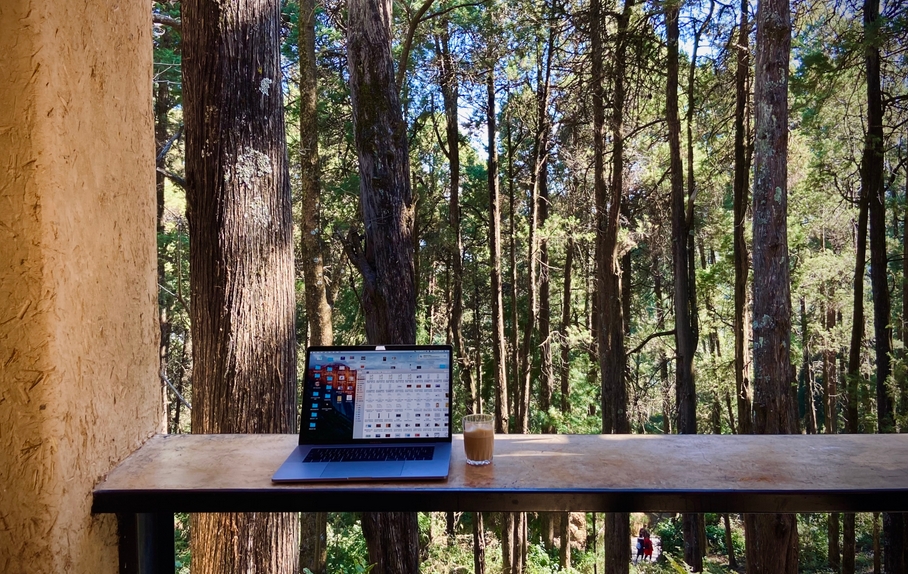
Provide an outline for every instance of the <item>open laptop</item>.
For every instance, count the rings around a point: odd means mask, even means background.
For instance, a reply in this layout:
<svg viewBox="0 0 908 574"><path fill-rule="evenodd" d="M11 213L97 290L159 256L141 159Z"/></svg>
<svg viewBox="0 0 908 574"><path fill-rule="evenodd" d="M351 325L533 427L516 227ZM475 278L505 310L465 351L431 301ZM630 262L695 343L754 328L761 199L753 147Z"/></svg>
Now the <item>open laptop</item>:
<svg viewBox="0 0 908 574"><path fill-rule="evenodd" d="M300 427L299 444L271 479L275 482L418 479L443 479L448 476L451 452L452 430L451 422L452 348L446 345L430 345L390 346L343 346L311 347L307 349Z"/></svg>

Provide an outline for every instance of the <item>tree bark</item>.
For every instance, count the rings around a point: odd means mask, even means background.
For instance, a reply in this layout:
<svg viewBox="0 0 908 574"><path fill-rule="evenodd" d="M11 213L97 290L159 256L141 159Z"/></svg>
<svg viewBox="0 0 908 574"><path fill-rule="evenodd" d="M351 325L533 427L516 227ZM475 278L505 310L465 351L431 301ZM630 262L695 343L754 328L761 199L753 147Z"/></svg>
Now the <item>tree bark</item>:
<svg viewBox="0 0 908 574"><path fill-rule="evenodd" d="M729 513L723 514L725 541L728 558L728 565L730 569L734 570L738 569L738 565L733 544L732 532Z"/></svg>
<svg viewBox="0 0 908 574"><path fill-rule="evenodd" d="M886 227L886 196L883 181L883 117L880 63L880 42L878 26L880 6L879 0L865 0L863 10L867 105L867 131L865 138L861 169L861 183L869 202L869 238L871 257L871 283L874 306L874 325L876 368L876 392L878 433L896 432L894 402L887 386L891 372L892 330L891 305L887 271ZM908 572L908 549L906 545L906 526L905 515L900 513L883 513L883 567L886 572Z"/></svg>
<svg viewBox="0 0 908 574"><path fill-rule="evenodd" d="M474 568L474 574L485 574L485 545L483 517L482 513L478 512L473 512L473 546Z"/></svg>
<svg viewBox="0 0 908 574"><path fill-rule="evenodd" d="M838 434L838 409L837 398L839 394L837 361L836 352L830 345L823 352L823 367L825 387L826 403L825 409L826 413L825 433L830 434ZM832 302L833 294L828 294L827 299L824 322L827 333L832 333L836 326L836 312Z"/></svg>
<svg viewBox="0 0 908 574"><path fill-rule="evenodd" d="M555 376L553 360L551 317L550 268L548 240L544 232L539 241L540 259L539 310L540 368L540 385L539 408L543 415L542 432L550 434L556 432L549 410L552 405L552 400L555 383ZM549 210L549 192L547 168L540 172L539 217L539 228L544 229L548 218Z"/></svg>
<svg viewBox="0 0 908 574"><path fill-rule="evenodd" d="M502 512L501 517L502 526L501 529L502 565L502 574L519 574L512 571L512 566L513 560L512 551L514 536L514 530L515 526L514 521L516 513L508 512Z"/></svg>
<svg viewBox="0 0 908 574"><path fill-rule="evenodd" d="M753 236L754 284L753 288L754 392L754 432L761 434L788 434L794 432L791 398L792 375L790 365L791 299L787 231L788 74L791 39L790 7L787 0L763 0L758 7L755 93L756 125ZM798 541L795 514L765 514L745 516L747 573L767 572L796 574L798 565Z"/></svg>
<svg viewBox="0 0 908 574"><path fill-rule="evenodd" d="M416 337L416 290L412 235L413 209L406 130L401 111L391 54L391 0L351 0L348 4L347 44L350 89L354 123L354 137L359 162L360 194L366 242L352 241L346 246L348 255L358 268L363 278L362 303L364 311L367 342L371 344L414 344ZM419 571L418 516L413 512L363 513L362 525L374 574L411 574Z"/></svg>
<svg viewBox="0 0 908 574"><path fill-rule="evenodd" d="M560 518L559 523L559 535L560 539L559 560L560 569L567 572L571 566L571 513L567 512L559 513Z"/></svg>
<svg viewBox="0 0 908 574"><path fill-rule="evenodd" d="M445 116L445 142L450 174L449 205L449 224L453 240L450 245L449 256L452 271L451 282L451 313L449 319L449 326L456 355L459 374L464 391L466 410L468 414L479 412L479 398L464 342L462 321L463 315L463 241L461 225L460 186L460 138L458 120L459 85L453 56L450 49L449 23L443 22L442 31L436 39L436 49L439 65L439 84L441 89Z"/></svg>
<svg viewBox="0 0 908 574"><path fill-rule="evenodd" d="M597 213L596 230L597 281L596 285L598 312L596 319L598 356L602 381L602 433L629 433L627 410L625 328L621 292L621 275L617 242L620 209L623 197L625 76L630 17L634 4L633 0L625 0L623 9L618 18L613 61L613 88L610 133L612 141L612 165L611 198L605 176L604 161L606 130L603 83L604 77L602 34L604 25L600 0L592 0L590 6L591 70L594 146L594 182ZM629 529L629 513L613 513L605 516L605 571L611 574L628 573L630 560Z"/></svg>
<svg viewBox="0 0 908 574"><path fill-rule="evenodd" d="M389 512L383 513L367 512L362 515L363 533L368 547L369 563L375 565L370 572L377 573L413 574L419 572L419 549L417 516L415 512Z"/></svg>
<svg viewBox="0 0 908 574"><path fill-rule="evenodd" d="M545 49L537 61L536 122L533 144L530 207L527 265L528 269L527 284L528 309L520 357L521 373L517 411L518 432L523 435L529 431L529 413L532 378L532 356L533 332L539 322L548 326L549 317L543 319L540 307L542 287L540 273L540 262L537 257L541 258L543 241L539 236L538 230L544 222L541 218L547 215L547 205L543 206L547 195L549 151L549 140L551 125L548 115L550 80L555 34L554 25L549 25ZM549 346L547 355L549 363L549 375L542 383L541 407L551 400L551 351ZM540 331L540 345L546 344ZM547 282L547 269L542 269L544 274ZM543 360L546 354L544 349Z"/></svg>
<svg viewBox="0 0 908 574"><path fill-rule="evenodd" d="M864 330L864 276L866 261L866 246L868 215L868 202L864 194L866 190L862 189L857 201L859 213L855 231L855 269L853 279L853 303L852 326L846 377L846 412L845 429L847 433L854 434L859 432L858 418L859 386L862 376L860 369ZM855 517L854 513L848 513L844 515L843 538L843 574L852 574L855 570L855 554L856 550Z"/></svg>
<svg viewBox="0 0 908 574"><path fill-rule="evenodd" d="M327 570L327 513L301 513L300 552L300 573L306 567L314 574L326 574Z"/></svg>
<svg viewBox="0 0 908 574"><path fill-rule="evenodd" d="M518 418L517 414L518 390L520 375L519 362L519 328L517 302L517 283L518 279L517 262L516 209L514 161L516 153L512 136L513 124L510 115L510 108L508 108L507 121L507 154L508 166L507 170L509 209L509 248L510 286L509 291L511 307L510 319L511 323L509 332L510 340L510 351L509 356L511 376L509 380L511 385L508 390L510 420L515 428L519 426L516 422Z"/></svg>
<svg viewBox="0 0 908 574"><path fill-rule="evenodd" d="M507 351L505 335L501 264L501 202L499 188L499 159L496 138L497 131L494 69L490 69L487 81L487 107L488 165L488 183L490 202L490 212L489 239L492 297L493 345L495 409L495 429L497 433L508 433L509 424L507 374Z"/></svg>
<svg viewBox="0 0 908 574"><path fill-rule="evenodd" d="M315 54L315 0L300 0L300 28L299 32L300 84L300 232L305 302L309 334L309 345L329 345L333 343L332 311L327 299L323 257L320 238L321 234L320 217L320 173L318 144L317 77Z"/></svg>
<svg viewBox="0 0 908 574"><path fill-rule="evenodd" d="M748 352L747 289L749 268L747 246L745 236L745 225L748 203L748 176L750 169L747 128L748 122L748 95L747 82L750 70L748 0L740 0L740 19L736 52L734 161L733 202L734 220L733 243L735 278L734 291L735 377L739 434L748 434L752 433L752 402L750 386L747 374Z"/></svg>
<svg viewBox="0 0 908 574"><path fill-rule="evenodd" d="M275 0L188 0L182 3L184 116L186 126L187 212L190 227L191 309L194 372L192 423L193 433L284 433L296 431L296 358L294 284L290 190L285 141L280 61L280 3ZM193 572L297 572L299 519L296 513L197 514L192 517Z"/></svg>
<svg viewBox="0 0 908 574"><path fill-rule="evenodd" d="M675 310L676 376L675 384L678 419L678 431L683 434L697 434L696 409L696 394L693 373L693 361L696 344L692 326L690 304L693 287L691 279L688 245L691 222L686 218L684 183L680 136L681 126L678 107L679 69L678 43L679 39L679 4L670 2L664 6L667 34L666 120L668 127L672 215L672 246L674 281L673 297ZM699 522L696 514L686 513L682 517L684 541L684 559L694 572L702 571L702 545L699 535Z"/></svg>
<svg viewBox="0 0 908 574"><path fill-rule="evenodd" d="M308 325L308 345L329 345L333 343L332 311L328 303L321 245L320 206L320 172L318 143L317 80L315 45L315 0L300 0L298 51L299 55L300 79L300 215L299 223L306 313ZM308 568L315 574L324 574L326 570L327 513L301 513L300 568Z"/></svg>
<svg viewBox="0 0 908 574"><path fill-rule="evenodd" d="M554 433L555 429L549 412L551 405L555 382L552 345L551 317L550 270L548 238L544 231L539 238L539 314L538 318L540 346L540 402L539 407L543 414L542 433ZM538 175L538 228L544 230L549 216L550 199L549 194L548 161L548 151L551 128L551 123L547 116L548 98L552 57L554 46L554 31L550 26L544 74L545 95L539 102L539 120L543 125L540 140L541 145Z"/></svg>
<svg viewBox="0 0 908 574"><path fill-rule="evenodd" d="M800 299L800 317L802 344L802 358L801 383L804 394L806 416L807 420L806 431L809 434L817 434L818 430L816 409L815 408L813 379L810 366L810 352L806 306L806 302L803 296Z"/></svg>
<svg viewBox="0 0 908 574"><path fill-rule="evenodd" d="M827 551L829 569L835 572L839 572L841 563L839 542L840 528L840 515L837 513L830 513L827 520L828 534L828 546Z"/></svg>
<svg viewBox="0 0 908 574"><path fill-rule="evenodd" d="M842 560L842 574L855 574L855 554L856 550L855 545L856 536L855 531L855 514L851 513L847 513L843 515L842 527L843 533Z"/></svg>
<svg viewBox="0 0 908 574"><path fill-rule="evenodd" d="M908 342L908 161L905 164L905 183L904 202L902 228L902 241L903 245L902 258L902 284L901 288L902 302L902 315L900 329L900 336L903 343L903 355L905 349L904 344ZM903 400L902 404L904 412L908 411L908 387L904 386L905 382L903 382L902 393Z"/></svg>
<svg viewBox="0 0 908 574"><path fill-rule="evenodd" d="M362 303L366 319L366 339L373 344L412 344L415 340L415 309L416 305L412 232L413 210L406 131L393 78L393 63L391 57L391 4L389 0L352 0L348 5L347 40L351 98L354 120L354 133L359 163L361 204L365 231L364 243L354 242L348 246L348 254L363 276Z"/></svg>
<svg viewBox="0 0 908 574"><path fill-rule="evenodd" d="M562 414L565 415L571 412L570 389L570 348L568 342L568 333L571 322L572 269L575 247L573 236L569 236L567 243L564 270L561 328L560 383L561 401L560 405Z"/></svg>
<svg viewBox="0 0 908 574"><path fill-rule="evenodd" d="M624 109L625 89L626 48L630 16L634 0L627 0L619 19L615 50L613 104L610 128L612 141L612 174L610 199L604 171L605 120L602 85L603 77L601 32L601 6L598 1L591 3L592 67L594 126L594 171L597 211L598 266L597 270L599 359L602 376L602 405L603 433L629 433L629 422L627 416L627 393L625 385L626 355L624 335L625 331L621 293L621 273L618 254L618 233L620 206L623 194Z"/></svg>

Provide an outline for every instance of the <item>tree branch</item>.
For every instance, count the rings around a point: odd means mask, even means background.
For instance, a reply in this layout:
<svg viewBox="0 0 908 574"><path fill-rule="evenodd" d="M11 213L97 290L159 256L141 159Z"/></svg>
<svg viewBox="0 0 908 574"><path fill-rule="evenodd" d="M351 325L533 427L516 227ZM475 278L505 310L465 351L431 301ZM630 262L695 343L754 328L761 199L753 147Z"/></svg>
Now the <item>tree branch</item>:
<svg viewBox="0 0 908 574"><path fill-rule="evenodd" d="M157 168L156 171L162 174L169 179L174 183L180 187L185 190L187 186L185 179L162 168Z"/></svg>
<svg viewBox="0 0 908 574"><path fill-rule="evenodd" d="M171 390L176 396L179 401L189 410L191 411L192 407L181 394L174 386L169 380L166 375L162 371L161 378L163 381Z"/></svg>
<svg viewBox="0 0 908 574"><path fill-rule="evenodd" d="M409 56L417 27L432 4L435 0L424 0L423 4L419 7L414 17L410 20L400 57L398 68L395 80L397 87L399 93L402 88L408 64Z"/></svg>
<svg viewBox="0 0 908 574"><path fill-rule="evenodd" d="M175 142L178 141L182 134L184 127L185 126L181 125L177 131L161 148L156 158L156 163L161 162L170 150Z"/></svg>
<svg viewBox="0 0 908 574"><path fill-rule="evenodd" d="M179 32L181 32L181 21L178 19L165 14L153 12L152 17L153 24L158 24L168 26L174 29Z"/></svg>
<svg viewBox="0 0 908 574"><path fill-rule="evenodd" d="M655 332L649 335L640 343L633 349L627 353L628 356L632 355L638 352L650 341L655 338L665 336L674 335L676 330L672 329L667 331Z"/></svg>

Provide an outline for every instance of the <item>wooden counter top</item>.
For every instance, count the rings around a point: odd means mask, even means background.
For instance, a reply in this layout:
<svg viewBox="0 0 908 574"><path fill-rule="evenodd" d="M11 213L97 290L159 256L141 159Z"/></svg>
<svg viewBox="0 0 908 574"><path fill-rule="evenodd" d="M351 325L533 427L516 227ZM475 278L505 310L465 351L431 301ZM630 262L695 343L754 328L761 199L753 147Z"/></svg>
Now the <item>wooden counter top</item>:
<svg viewBox="0 0 908 574"><path fill-rule="evenodd" d="M461 435L455 436L450 475L445 481L273 484L269 478L297 444L297 435L156 435L118 466L93 491L93 513L135 513L237 511L641 511L736 512L908 511L908 435L496 435L494 464L486 467L468 467L464 461Z"/></svg>

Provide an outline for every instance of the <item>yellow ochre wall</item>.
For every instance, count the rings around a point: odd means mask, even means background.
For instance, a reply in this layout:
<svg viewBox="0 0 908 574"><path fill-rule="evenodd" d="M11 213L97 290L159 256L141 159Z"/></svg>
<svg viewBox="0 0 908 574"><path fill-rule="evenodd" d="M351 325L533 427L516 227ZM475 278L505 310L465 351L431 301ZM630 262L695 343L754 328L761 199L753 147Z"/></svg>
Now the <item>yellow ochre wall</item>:
<svg viewBox="0 0 908 574"><path fill-rule="evenodd" d="M117 573L116 521L112 515L91 516L91 489L109 470L158 430L162 419L157 354L155 201L151 93L151 3L132 0L0 0L0 573Z"/></svg>

